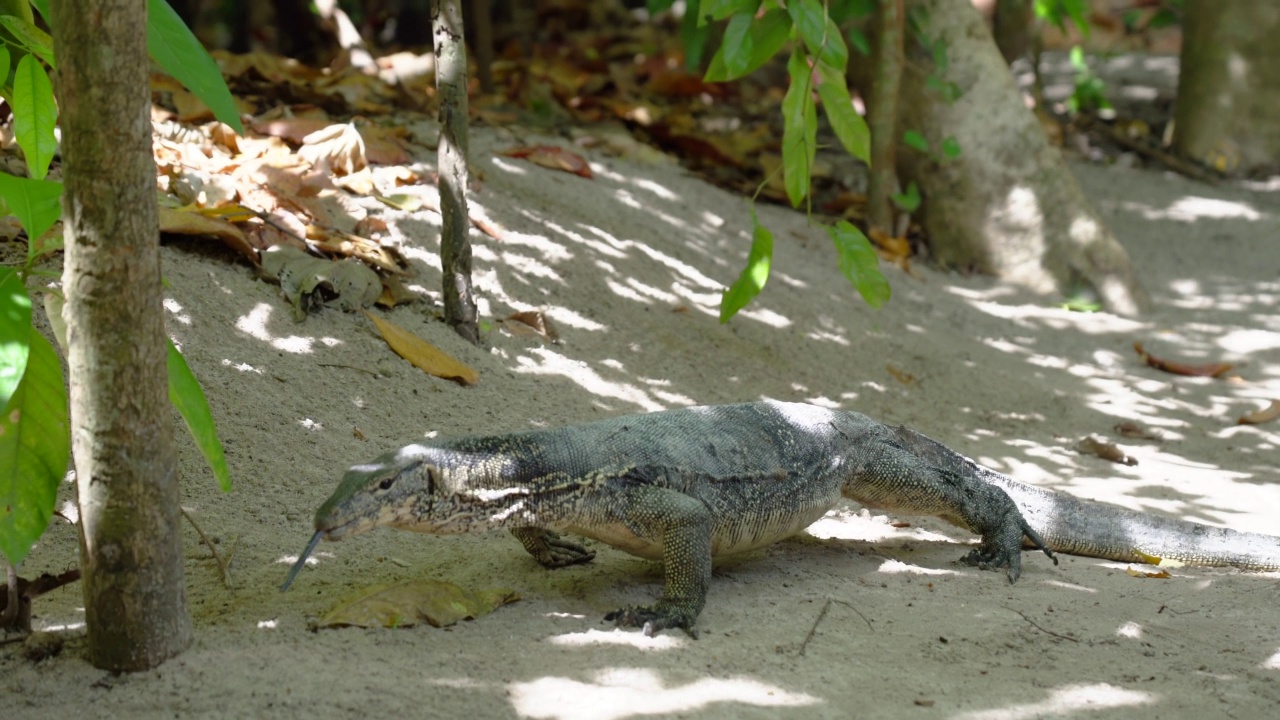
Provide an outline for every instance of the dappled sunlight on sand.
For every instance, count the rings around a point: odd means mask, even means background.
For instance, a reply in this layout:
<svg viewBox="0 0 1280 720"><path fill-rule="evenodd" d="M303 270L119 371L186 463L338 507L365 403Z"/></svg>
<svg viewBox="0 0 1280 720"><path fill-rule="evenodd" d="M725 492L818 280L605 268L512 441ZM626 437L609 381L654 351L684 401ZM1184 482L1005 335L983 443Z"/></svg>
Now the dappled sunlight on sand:
<svg viewBox="0 0 1280 720"><path fill-rule="evenodd" d="M1048 692L1048 697L1038 702L1019 704L985 710L968 712L953 716L957 720L1028 720L1032 718L1059 717L1105 709L1128 707L1156 703L1157 697L1149 693L1131 690L1104 683L1065 686Z"/></svg>
<svg viewBox="0 0 1280 720"><path fill-rule="evenodd" d="M509 685L509 697L516 712L524 717L564 720L619 720L650 715L693 712L713 704L730 702L762 707L799 707L819 704L821 699L802 693L793 693L771 684L748 678L703 678L682 685L666 684L658 671L645 668L606 668L595 673L591 681L585 682L565 677L548 676L529 682L514 682Z"/></svg>

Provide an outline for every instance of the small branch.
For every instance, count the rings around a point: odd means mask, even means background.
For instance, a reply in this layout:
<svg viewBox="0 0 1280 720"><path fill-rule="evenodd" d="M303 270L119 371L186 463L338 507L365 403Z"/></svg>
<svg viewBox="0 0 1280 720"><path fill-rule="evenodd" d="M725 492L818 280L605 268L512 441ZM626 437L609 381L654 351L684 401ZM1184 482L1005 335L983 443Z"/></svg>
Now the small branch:
<svg viewBox="0 0 1280 720"><path fill-rule="evenodd" d="M866 622L869 630L874 630L871 621L854 606L846 601L837 600L828 597L810 629L801 644L798 654L802 656L806 654L808 644L813 638L819 625L824 620L833 602L846 606Z"/></svg>
<svg viewBox="0 0 1280 720"><path fill-rule="evenodd" d="M1054 632L1043 627L1032 620L1025 614L1018 610L1004 606L1006 609L1016 613L1022 617L1025 621L1040 631L1057 638L1074 642L1079 642L1079 638L1070 637Z"/></svg>
<svg viewBox="0 0 1280 720"><path fill-rule="evenodd" d="M205 534L189 513L185 509L180 507L181 514L192 526L196 531L203 542L211 552L216 563L224 586L229 589L231 588L228 571L227 562L224 562L214 545Z"/></svg>

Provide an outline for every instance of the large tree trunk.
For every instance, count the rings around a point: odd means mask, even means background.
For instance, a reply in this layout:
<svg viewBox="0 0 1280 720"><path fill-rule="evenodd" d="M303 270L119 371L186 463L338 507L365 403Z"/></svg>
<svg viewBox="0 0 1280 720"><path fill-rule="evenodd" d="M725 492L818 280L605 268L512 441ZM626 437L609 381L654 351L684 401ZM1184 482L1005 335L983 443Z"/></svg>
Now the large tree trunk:
<svg viewBox="0 0 1280 720"><path fill-rule="evenodd" d="M1175 146L1178 153L1224 172L1248 174L1274 170L1280 162L1280 124L1274 121L1280 114L1280 44L1276 37L1280 29L1280 3L1251 0L1191 0L1187 1L1175 123Z"/></svg>
<svg viewBox="0 0 1280 720"><path fill-rule="evenodd" d="M193 639L185 601L178 484L172 438L173 416L167 393L167 349L161 295L155 175L151 146L149 67L146 45L146 0L61 0L51 3L53 36L58 51L66 239L64 276L73 447L80 509L81 558L90 662L113 672L148 669L181 652Z"/></svg>
<svg viewBox="0 0 1280 720"><path fill-rule="evenodd" d="M902 80L899 128L920 132L931 145L928 153L902 147L897 156L901 182L915 181L923 195L922 218L934 256L943 265L995 275L1043 293L1077 294L1092 288L1108 309L1131 316L1148 308L1150 298L1139 283L1126 252L1087 201L1057 148L1049 143L1033 114L1026 108L1009 71L981 17L968 0L907 0L908 17L923 18L923 36L933 43L944 43L947 66L939 69L918 39L907 43L907 70ZM960 96L950 103L929 83L931 75L959 90ZM940 148L947 137L957 140L961 155L948 160ZM866 93L868 72L853 65L852 79Z"/></svg>

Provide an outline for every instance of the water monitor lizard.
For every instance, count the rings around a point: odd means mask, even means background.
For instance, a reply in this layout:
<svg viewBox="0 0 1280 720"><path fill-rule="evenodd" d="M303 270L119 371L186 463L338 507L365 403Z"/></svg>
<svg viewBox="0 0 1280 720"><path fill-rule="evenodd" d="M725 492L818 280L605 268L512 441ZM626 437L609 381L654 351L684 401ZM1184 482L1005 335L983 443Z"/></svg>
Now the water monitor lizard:
<svg viewBox="0 0 1280 720"><path fill-rule="evenodd" d="M1139 563L1154 558L1264 570L1280 570L1280 537L1235 531L1150 515L1032 487L981 466L915 431L881 424L861 414L804 404L767 401L732 405L685 408L552 429L438 440L406 446L348 470L336 492L316 511L314 536L281 589L286 589L319 539L339 540L383 525L444 536L507 527L541 565L551 568L589 561L595 553L558 535L578 534L665 565L665 589L655 605L621 608L605 617L625 627L640 627L649 634L667 627L691 630L706 601L713 556L756 549L801 531L846 497L873 508L937 516L982 536L981 544L964 559L970 564L1005 569L1011 582L1019 578L1022 547Z"/></svg>

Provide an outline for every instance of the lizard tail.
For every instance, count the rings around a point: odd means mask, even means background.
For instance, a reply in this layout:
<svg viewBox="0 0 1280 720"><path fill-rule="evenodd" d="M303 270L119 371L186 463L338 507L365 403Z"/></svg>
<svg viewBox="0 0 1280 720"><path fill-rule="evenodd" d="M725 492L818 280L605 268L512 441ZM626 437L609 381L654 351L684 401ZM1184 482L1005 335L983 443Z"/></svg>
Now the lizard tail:
<svg viewBox="0 0 1280 720"><path fill-rule="evenodd" d="M1113 505L1085 500L1020 483L997 473L990 473L987 479L1003 488L1018 506L1027 522L1042 538L1050 549L1065 553L1128 562L1158 563L1163 560L1203 566L1232 566L1247 570L1280 571L1280 537L1211 526L1133 511Z"/></svg>

